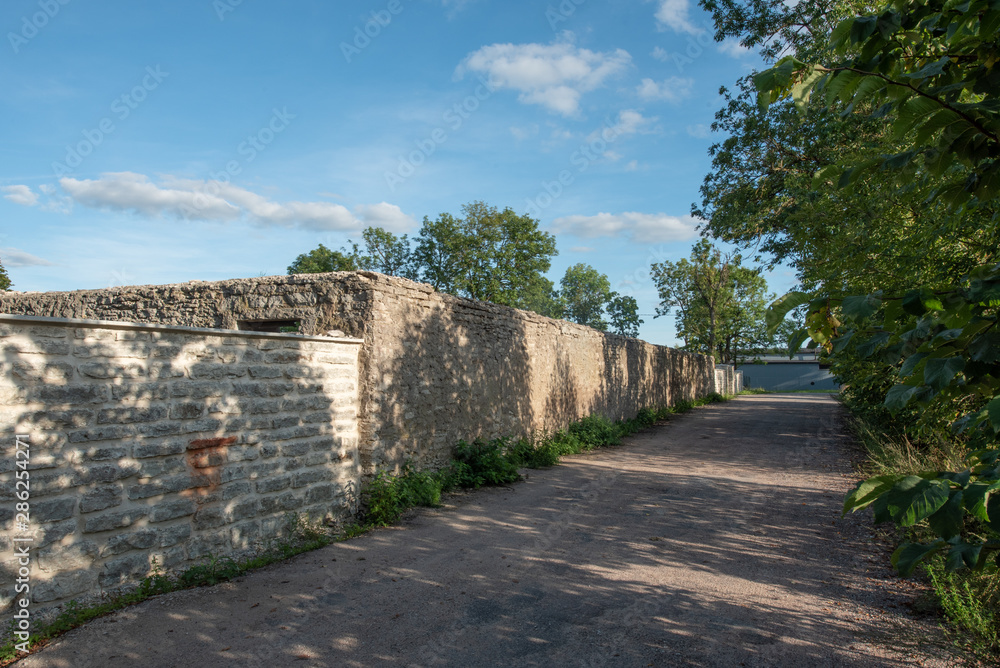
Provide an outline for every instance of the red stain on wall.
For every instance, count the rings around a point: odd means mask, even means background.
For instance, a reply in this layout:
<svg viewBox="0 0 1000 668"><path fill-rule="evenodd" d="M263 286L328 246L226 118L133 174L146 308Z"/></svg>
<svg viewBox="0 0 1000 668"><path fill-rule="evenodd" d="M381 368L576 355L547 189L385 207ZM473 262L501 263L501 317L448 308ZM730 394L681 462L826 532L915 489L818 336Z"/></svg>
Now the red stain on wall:
<svg viewBox="0 0 1000 668"><path fill-rule="evenodd" d="M192 440L187 447L186 460L193 477L200 483L198 487L187 490L187 495L198 496L206 496L212 493L221 483L221 470L228 461L227 448L237 442L236 436Z"/></svg>

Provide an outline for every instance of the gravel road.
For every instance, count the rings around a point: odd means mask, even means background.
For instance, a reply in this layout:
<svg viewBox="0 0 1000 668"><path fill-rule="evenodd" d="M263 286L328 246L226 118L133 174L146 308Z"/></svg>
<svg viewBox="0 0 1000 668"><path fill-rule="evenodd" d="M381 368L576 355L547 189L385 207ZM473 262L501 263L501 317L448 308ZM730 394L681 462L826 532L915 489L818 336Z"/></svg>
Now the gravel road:
<svg viewBox="0 0 1000 668"><path fill-rule="evenodd" d="M933 666L962 665L944 651L936 621L912 618L909 608L918 588L888 572L884 547L873 541L867 517L840 518L841 499L853 483L839 403L825 395L756 395L701 408L630 438L620 447L569 458L553 469L528 472L527 482L447 498L445 508L414 510L400 526L327 547L217 587L172 593L86 625L18 664L27 667L200 666L461 666Z"/></svg>

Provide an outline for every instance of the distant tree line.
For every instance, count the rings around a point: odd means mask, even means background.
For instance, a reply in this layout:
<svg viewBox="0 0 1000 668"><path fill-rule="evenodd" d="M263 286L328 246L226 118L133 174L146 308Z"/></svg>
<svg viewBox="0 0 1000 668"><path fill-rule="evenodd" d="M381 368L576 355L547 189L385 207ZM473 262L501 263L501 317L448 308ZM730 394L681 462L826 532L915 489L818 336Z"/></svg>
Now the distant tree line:
<svg viewBox="0 0 1000 668"><path fill-rule="evenodd" d="M349 249L332 250L322 245L297 257L288 268L288 274L367 270L429 283L442 292L533 311L549 317L566 319L604 331L635 337L642 322L635 299L612 291L607 277L584 263L568 268L559 288L543 275L551 268L551 258L558 254L554 236L538 229L538 221L527 215L517 215L511 208L499 209L477 201L463 206L461 218L443 212L434 221L426 216L415 239L396 235L379 227L368 227L363 231L361 244L348 240Z"/></svg>

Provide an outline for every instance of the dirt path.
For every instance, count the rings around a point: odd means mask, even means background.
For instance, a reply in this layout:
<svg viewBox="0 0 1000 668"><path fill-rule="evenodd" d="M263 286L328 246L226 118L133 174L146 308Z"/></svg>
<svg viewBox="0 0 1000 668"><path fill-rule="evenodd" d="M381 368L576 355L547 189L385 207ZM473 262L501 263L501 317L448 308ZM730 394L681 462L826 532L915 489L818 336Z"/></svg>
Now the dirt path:
<svg viewBox="0 0 1000 668"><path fill-rule="evenodd" d="M171 594L77 629L19 665L74 668L128 666L496 666L866 666L949 665L945 659L929 657L937 632L935 623L911 619L904 610L911 590L885 570L885 556L870 545L866 519L839 517L842 496L852 486L837 402L823 395L760 395L702 408L628 440L623 447L571 458L553 469L530 472L528 482L457 498L448 508L415 512L405 524L314 552L221 586Z"/></svg>

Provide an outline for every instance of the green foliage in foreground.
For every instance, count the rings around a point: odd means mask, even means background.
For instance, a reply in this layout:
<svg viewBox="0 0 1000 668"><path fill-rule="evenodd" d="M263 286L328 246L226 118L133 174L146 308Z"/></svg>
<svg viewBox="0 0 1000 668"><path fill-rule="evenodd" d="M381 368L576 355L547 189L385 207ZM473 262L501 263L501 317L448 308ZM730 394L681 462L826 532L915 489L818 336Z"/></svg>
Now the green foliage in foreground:
<svg viewBox="0 0 1000 668"><path fill-rule="evenodd" d="M949 572L945 568L942 559L936 559L927 565L926 570L942 610L952 625L951 636L956 645L968 650L984 660L995 662L1000 661L1000 576L995 574Z"/></svg>

